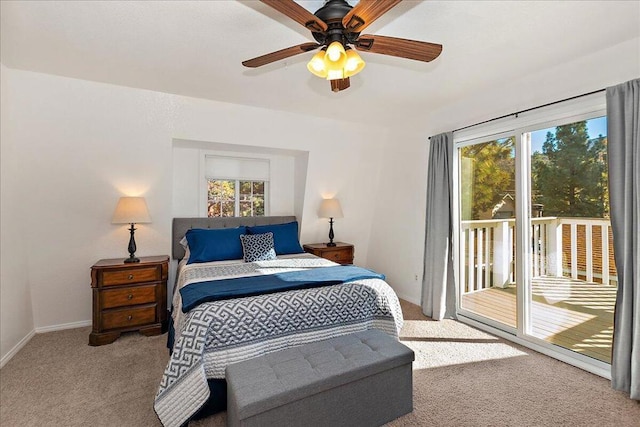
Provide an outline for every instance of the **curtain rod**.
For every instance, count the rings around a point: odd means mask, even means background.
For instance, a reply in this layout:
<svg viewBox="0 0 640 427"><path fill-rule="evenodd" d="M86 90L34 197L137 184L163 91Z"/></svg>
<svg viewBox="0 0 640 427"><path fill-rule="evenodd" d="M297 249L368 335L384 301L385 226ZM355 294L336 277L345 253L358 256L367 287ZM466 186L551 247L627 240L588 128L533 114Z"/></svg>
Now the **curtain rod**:
<svg viewBox="0 0 640 427"><path fill-rule="evenodd" d="M516 117L520 114L553 105L564 102L605 91L606 89L597 90L563 99L519 111L501 116L480 122L460 128L454 130L451 132L456 132L480 125L512 116ZM431 140L431 137L427 138Z"/></svg>

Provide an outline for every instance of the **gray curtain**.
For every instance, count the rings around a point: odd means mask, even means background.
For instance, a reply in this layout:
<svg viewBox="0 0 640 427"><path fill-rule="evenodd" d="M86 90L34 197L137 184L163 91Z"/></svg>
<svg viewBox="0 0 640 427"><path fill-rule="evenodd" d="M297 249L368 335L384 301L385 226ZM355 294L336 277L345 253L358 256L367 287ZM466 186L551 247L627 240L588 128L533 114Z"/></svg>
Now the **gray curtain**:
<svg viewBox="0 0 640 427"><path fill-rule="evenodd" d="M437 320L441 320L446 317L455 317L456 301L456 293L453 267L452 248L453 217L452 213L453 187L452 161L453 157L453 136L452 131L431 137L430 143L427 185L426 220L424 270L422 288L422 310L425 315Z"/></svg>
<svg viewBox="0 0 640 427"><path fill-rule="evenodd" d="M618 277L618 285L614 319L614 330L612 356L612 388L630 393L632 399L640 400L640 157L640 78L607 89L608 153L610 205L614 251Z"/></svg>

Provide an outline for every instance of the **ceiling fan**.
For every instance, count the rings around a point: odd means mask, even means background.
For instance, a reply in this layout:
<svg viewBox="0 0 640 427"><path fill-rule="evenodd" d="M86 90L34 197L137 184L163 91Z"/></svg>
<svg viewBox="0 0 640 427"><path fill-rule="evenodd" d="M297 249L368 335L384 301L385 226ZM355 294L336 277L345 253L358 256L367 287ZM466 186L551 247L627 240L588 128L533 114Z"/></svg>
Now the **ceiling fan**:
<svg viewBox="0 0 640 427"><path fill-rule="evenodd" d="M357 5L351 6L344 0L327 0L322 7L312 14L293 0L259 0L267 5L289 17L309 29L316 41L304 43L241 62L244 66L255 68L299 54L322 48L313 57L307 66L310 72L319 77L330 80L332 91L336 92L346 89L350 86L350 77L361 71L365 64L355 50L399 57L426 62L431 61L439 56L443 45L419 41L378 35L361 35L360 32L402 0L360 0Z"/></svg>

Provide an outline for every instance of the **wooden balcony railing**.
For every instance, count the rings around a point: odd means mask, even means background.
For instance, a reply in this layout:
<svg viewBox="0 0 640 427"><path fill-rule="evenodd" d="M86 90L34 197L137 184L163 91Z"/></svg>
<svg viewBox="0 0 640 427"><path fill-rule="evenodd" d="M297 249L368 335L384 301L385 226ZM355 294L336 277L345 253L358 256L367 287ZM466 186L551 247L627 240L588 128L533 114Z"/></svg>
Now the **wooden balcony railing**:
<svg viewBox="0 0 640 427"><path fill-rule="evenodd" d="M532 277L549 276L564 277L606 284L617 285L617 274L613 260L613 244L609 219L543 217L531 219L531 241L529 253L531 257ZM514 235L515 219L494 219L490 220L463 221L460 239L460 253L465 267L461 269L460 280L464 285L464 292L471 292L492 287L505 287L515 283L515 244Z"/></svg>

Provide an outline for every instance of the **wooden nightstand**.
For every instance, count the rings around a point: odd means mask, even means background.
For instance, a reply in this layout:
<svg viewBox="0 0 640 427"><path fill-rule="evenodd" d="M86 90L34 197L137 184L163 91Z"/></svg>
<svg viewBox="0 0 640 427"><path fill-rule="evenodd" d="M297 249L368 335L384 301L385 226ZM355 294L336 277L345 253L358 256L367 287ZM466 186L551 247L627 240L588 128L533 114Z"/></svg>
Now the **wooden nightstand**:
<svg viewBox="0 0 640 427"><path fill-rule="evenodd" d="M326 243L308 244L303 245L303 249L307 252L326 259L342 264L353 264L354 252L354 245L348 243L336 242L336 246L329 247Z"/></svg>
<svg viewBox="0 0 640 427"><path fill-rule="evenodd" d="M89 338L89 344L95 346L112 343L124 332L137 330L147 336L160 334L166 329L167 317L167 281L169 256L152 256L150 257L140 257L140 263L124 263L124 258L100 260L91 267L91 284L93 295L93 328Z"/></svg>

